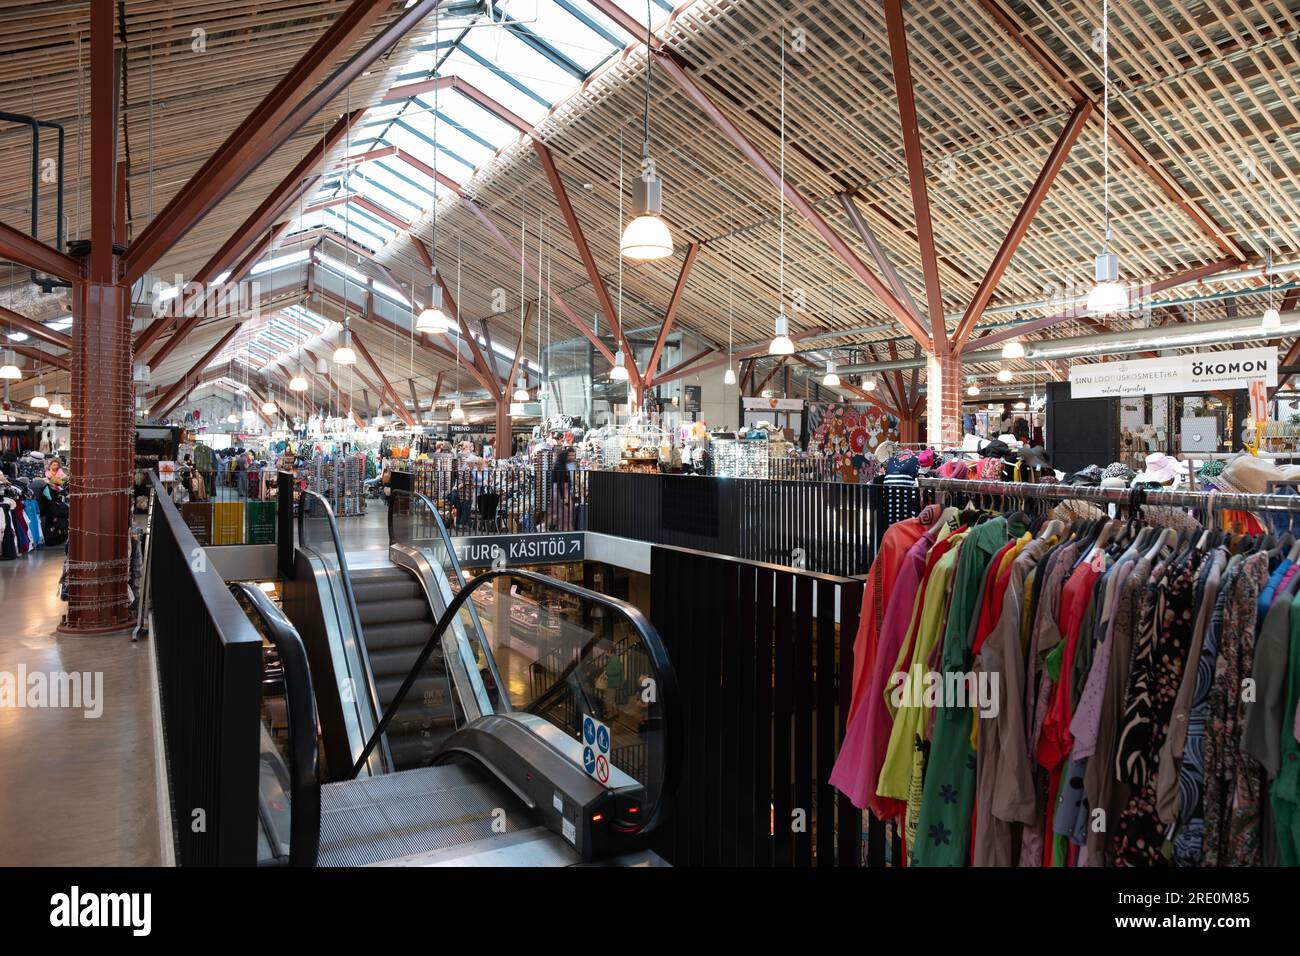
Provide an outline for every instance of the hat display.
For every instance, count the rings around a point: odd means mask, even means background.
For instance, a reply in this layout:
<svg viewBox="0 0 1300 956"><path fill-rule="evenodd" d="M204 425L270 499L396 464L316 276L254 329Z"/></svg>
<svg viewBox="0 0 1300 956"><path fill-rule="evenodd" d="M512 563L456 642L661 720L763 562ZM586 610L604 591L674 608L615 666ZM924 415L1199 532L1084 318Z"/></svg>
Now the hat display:
<svg viewBox="0 0 1300 956"><path fill-rule="evenodd" d="M1101 479L1100 484L1100 488L1113 488L1124 489L1128 487L1128 483L1124 478L1116 476L1109 476Z"/></svg>
<svg viewBox="0 0 1300 956"><path fill-rule="evenodd" d="M1073 485L1085 485L1096 486L1102 481L1104 474L1102 470L1099 466L1092 464L1074 473L1068 478L1067 483Z"/></svg>
<svg viewBox="0 0 1300 956"><path fill-rule="evenodd" d="M1009 446L1004 442L1000 440L992 440L980 448L979 452L982 457L1004 457L1010 454L1011 450Z"/></svg>
<svg viewBox="0 0 1300 956"><path fill-rule="evenodd" d="M1029 446L1021 450L1020 457L1023 463L1035 469L1048 470L1053 470L1044 448L1040 446Z"/></svg>
<svg viewBox="0 0 1300 956"><path fill-rule="evenodd" d="M1106 466L1102 471L1102 478L1115 477L1123 478L1126 483L1132 480L1136 474L1133 470L1126 465L1120 462L1114 462Z"/></svg>
<svg viewBox="0 0 1300 956"><path fill-rule="evenodd" d="M1178 484L1182 477L1186 475L1188 467L1186 462L1160 452L1153 452L1146 457L1144 470L1132 479L1132 485L1151 483L1164 485L1169 484Z"/></svg>

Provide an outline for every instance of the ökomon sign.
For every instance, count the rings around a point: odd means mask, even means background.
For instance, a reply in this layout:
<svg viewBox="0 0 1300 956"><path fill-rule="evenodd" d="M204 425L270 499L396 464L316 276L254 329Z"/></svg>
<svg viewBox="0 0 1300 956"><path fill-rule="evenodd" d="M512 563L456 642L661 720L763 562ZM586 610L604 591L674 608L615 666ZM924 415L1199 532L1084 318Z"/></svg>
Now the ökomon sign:
<svg viewBox="0 0 1300 956"><path fill-rule="evenodd" d="M1071 398L1114 397L1154 394L1195 393L1248 388L1252 382L1259 381L1270 387L1277 385L1278 355L1277 347L1192 353L1152 359L1072 365L1070 369Z"/></svg>

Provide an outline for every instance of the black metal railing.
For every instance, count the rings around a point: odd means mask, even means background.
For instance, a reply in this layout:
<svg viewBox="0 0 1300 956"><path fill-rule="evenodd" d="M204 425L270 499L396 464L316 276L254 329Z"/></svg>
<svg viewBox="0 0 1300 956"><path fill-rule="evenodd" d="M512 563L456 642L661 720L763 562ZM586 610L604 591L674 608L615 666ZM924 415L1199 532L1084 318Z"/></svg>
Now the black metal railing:
<svg viewBox="0 0 1300 956"><path fill-rule="evenodd" d="M509 463L504 466L463 467L428 469L404 477L411 489L422 494L434 503L452 535L584 530L588 470L575 469L564 483L555 482L551 469L526 467Z"/></svg>
<svg viewBox="0 0 1300 956"><path fill-rule="evenodd" d="M656 849L673 865L798 866L860 865L862 861L862 814L830 785L829 776L843 737L852 688L853 649L862 599L862 580L814 573L672 547L652 548L651 619L663 639L678 676L684 734L680 781Z"/></svg>
<svg viewBox="0 0 1300 956"><path fill-rule="evenodd" d="M846 576L865 574L874 551L882 489L877 485L764 479L741 479L620 472L592 472L588 474L587 530L621 537Z"/></svg>
<svg viewBox="0 0 1300 956"><path fill-rule="evenodd" d="M266 637L274 648L280 665L287 721L288 739L284 762L289 777L290 815L290 842L287 863L292 866L315 866L318 858L320 827L320 754L317 737L318 720L307 655L300 635L284 615L257 586L246 582L236 582L229 585L230 592L244 603L260 622Z"/></svg>
<svg viewBox="0 0 1300 956"><path fill-rule="evenodd" d="M261 711L262 640L191 533L156 475L150 517L150 587L164 738L172 800L178 863L182 865L255 865L257 857L259 738Z"/></svg>

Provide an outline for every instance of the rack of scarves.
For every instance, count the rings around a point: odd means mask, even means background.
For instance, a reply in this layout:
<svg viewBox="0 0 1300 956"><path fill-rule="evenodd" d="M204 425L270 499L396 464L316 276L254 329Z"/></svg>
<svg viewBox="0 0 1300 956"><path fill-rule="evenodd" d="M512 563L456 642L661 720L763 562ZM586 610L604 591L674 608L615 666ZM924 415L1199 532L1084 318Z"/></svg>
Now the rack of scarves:
<svg viewBox="0 0 1300 956"><path fill-rule="evenodd" d="M854 652L853 696L831 782L857 805L898 827L908 866L1153 866L1300 865L1300 541L1289 532L1240 535L1216 528L1220 508L1289 520L1300 510L1300 496L1129 490L922 478L919 512L886 528L869 574Z"/></svg>

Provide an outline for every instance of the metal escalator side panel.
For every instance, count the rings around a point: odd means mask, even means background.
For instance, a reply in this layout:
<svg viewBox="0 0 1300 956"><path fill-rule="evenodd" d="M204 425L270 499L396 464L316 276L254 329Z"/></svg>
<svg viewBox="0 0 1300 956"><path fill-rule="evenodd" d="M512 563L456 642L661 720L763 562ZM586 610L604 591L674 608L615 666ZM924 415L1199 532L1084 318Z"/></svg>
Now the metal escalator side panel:
<svg viewBox="0 0 1300 956"><path fill-rule="evenodd" d="M501 707L494 705L480 674L470 635L466 629L464 616L457 614L443 635L441 643L445 660L458 662L452 673L453 682L468 722L496 711ZM427 598L435 621L441 621L455 595L442 567L423 549L404 544L393 544L388 552L394 564L411 572L419 583ZM490 669L500 686L491 652L471 603L465 606L471 609L470 628L478 627L474 637L482 648Z"/></svg>
<svg viewBox="0 0 1300 956"><path fill-rule="evenodd" d="M370 703L378 699L366 649L360 636L340 618L334 593L336 575L319 556L299 547L295 556L295 579L284 584L284 607L303 638L312 671L324 742L328 779L342 779L350 776L354 764L377 726L379 708ZM387 764L387 748L377 748L366 763L367 773L383 773Z"/></svg>
<svg viewBox="0 0 1300 956"><path fill-rule="evenodd" d="M560 733L540 718L516 714L487 715L453 735L434 760L436 764L462 754L473 759L515 793L524 795L538 822L567 841L585 862L636 847L640 829L631 822L645 803L645 787L623 774L618 779L622 787L604 786L588 775L555 735Z"/></svg>

